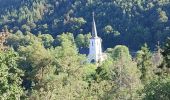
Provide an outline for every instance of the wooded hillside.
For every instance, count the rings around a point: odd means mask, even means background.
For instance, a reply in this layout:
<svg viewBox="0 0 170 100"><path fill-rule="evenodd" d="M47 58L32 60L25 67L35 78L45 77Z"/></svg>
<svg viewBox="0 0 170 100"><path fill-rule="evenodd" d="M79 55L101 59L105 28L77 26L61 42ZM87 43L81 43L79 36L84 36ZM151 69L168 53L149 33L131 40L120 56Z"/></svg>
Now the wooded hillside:
<svg viewBox="0 0 170 100"><path fill-rule="evenodd" d="M167 36L170 36L170 0L0 0L0 28L2 32L0 30L0 100L170 100L170 38ZM92 15L93 10L95 13L95 19L97 24L98 34L103 40L103 52L106 58L103 62L87 62L87 55L82 54L78 51L88 49L91 29ZM135 51L135 55L131 55L131 51ZM160 45L157 44L159 40Z"/></svg>
<svg viewBox="0 0 170 100"><path fill-rule="evenodd" d="M145 42L153 49L158 41L164 42L167 36L169 36L170 28L169 18L170 16L170 4L169 0L135 0L68 0L10 0L1 0L0 7L0 13L1 11L0 18L0 27L4 27L6 25L15 32L20 29L24 34L27 30L34 34L42 33L46 33L50 34L54 37L64 32L72 32L76 37L78 33L86 34L91 32L91 28L92 14L93 10L95 13L95 17L97 25L98 33L103 39L103 44L105 48L112 47L118 44L124 44L128 46L132 50L136 50L140 48Z"/></svg>

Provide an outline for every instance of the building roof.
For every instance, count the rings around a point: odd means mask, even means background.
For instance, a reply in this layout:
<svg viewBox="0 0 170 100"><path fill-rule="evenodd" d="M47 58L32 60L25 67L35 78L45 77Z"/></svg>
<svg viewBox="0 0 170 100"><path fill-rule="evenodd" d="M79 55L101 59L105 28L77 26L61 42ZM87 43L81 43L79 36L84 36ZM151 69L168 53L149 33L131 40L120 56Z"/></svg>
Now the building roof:
<svg viewBox="0 0 170 100"><path fill-rule="evenodd" d="M92 38L98 37L97 34L96 23L95 22L94 13L93 11L93 16L92 29Z"/></svg>

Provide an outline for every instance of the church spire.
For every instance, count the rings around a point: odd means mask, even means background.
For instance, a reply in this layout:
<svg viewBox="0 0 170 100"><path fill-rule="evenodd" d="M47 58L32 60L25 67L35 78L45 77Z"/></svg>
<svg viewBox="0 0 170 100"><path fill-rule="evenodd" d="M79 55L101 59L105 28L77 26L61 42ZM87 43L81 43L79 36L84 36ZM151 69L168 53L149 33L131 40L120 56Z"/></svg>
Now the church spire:
<svg viewBox="0 0 170 100"><path fill-rule="evenodd" d="M97 62L103 61L102 45L102 39L101 38L97 36L97 32L96 25L94 17L94 13L93 11L93 15L92 28L92 38L90 39L89 50L88 61L90 62L94 62L99 63Z"/></svg>
<svg viewBox="0 0 170 100"><path fill-rule="evenodd" d="M94 17L94 13L93 11L93 16L92 29L92 37L97 37L97 32L96 25Z"/></svg>

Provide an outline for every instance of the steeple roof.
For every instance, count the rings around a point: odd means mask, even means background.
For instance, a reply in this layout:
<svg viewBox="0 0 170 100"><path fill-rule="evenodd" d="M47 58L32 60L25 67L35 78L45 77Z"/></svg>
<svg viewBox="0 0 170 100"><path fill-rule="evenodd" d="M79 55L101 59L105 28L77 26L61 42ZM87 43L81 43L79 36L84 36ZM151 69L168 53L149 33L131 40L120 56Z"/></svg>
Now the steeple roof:
<svg viewBox="0 0 170 100"><path fill-rule="evenodd" d="M94 13L93 11L93 16L92 29L92 37L98 37L97 34L96 23L95 22Z"/></svg>

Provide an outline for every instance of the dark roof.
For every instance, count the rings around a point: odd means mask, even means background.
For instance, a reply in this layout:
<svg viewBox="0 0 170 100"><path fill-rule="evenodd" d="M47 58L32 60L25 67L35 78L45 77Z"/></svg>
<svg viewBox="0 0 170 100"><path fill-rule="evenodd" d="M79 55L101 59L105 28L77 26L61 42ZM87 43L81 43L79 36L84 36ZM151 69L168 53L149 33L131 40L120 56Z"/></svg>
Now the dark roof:
<svg viewBox="0 0 170 100"><path fill-rule="evenodd" d="M92 37L97 37L97 32L96 25L94 17L94 13L93 11L93 16L92 29Z"/></svg>

